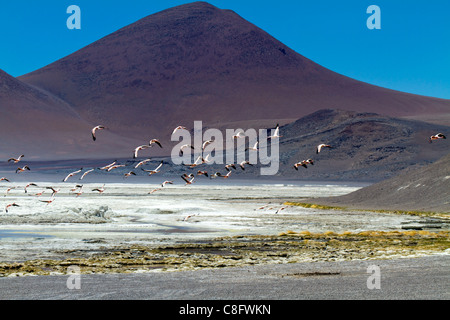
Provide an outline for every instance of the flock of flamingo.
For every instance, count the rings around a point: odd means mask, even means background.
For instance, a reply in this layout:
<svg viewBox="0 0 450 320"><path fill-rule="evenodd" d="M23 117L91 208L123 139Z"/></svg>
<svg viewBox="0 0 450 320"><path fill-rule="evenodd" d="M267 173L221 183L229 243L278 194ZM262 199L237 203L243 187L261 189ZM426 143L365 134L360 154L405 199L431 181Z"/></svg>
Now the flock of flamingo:
<svg viewBox="0 0 450 320"><path fill-rule="evenodd" d="M232 169L236 170L238 165L244 171L246 165L254 165L247 161L236 164L227 164L225 167L227 174L216 172L210 175L207 171L201 170L197 170L197 175L203 175L210 178L222 178L226 179L230 177ZM152 160L148 157L134 165L134 169L141 168L141 170L151 175L159 173L164 161L161 161L155 169L146 169L140 167ZM133 156L134 161L137 161L139 151L149 148L156 145L162 148L161 142L157 139L151 139L148 144L139 146L134 149ZM33 194L39 197L48 189L52 192L50 199L39 201L49 204L53 202L56 194L61 190L48 185L43 191ZM97 169L109 172L117 168L128 166L125 164L118 164L116 160L105 166L97 168ZM199 156L194 163L184 165L192 168L211 162L208 154L205 158ZM310 165L314 165L314 159L306 159L296 163L292 166L296 171L300 167L306 168ZM195 182L195 177L194 173L188 174L184 173L181 178L187 186ZM93 141L98 140L96 135L98 130L109 129L101 124L92 128L91 133ZM81 195L83 186L82 184L77 184L71 190L77 197ZM277 123L274 133L266 139L278 139L282 137L279 131L279 126ZM68 174L61 182L66 182L72 177L82 172L83 168L81 168ZM158 187L147 193L152 194L160 190L167 184L174 184L173 181L166 180ZM445 134L439 133L429 138L429 142L440 139L446 139ZM32 170L27 164L22 167L18 167L15 171L16 174ZM23 154L16 158L10 158L6 161L15 164L19 163L25 156ZM321 143L316 148L316 154L320 153L324 148L331 148L333 146ZM179 152L181 156L184 149L189 148L194 149L193 145L185 144L180 147ZM8 214L10 208L20 206L14 202L6 205L5 210ZM102 194L105 190L105 183L100 187L91 190ZM80 176L79 180L82 180L86 175L95 170L95 167L87 170ZM239 139L247 137L241 132L239 132L231 138L235 139ZM258 151L258 141L253 146L246 149L246 150ZM32 186L38 187L37 183L28 183L23 190L27 193L27 188ZM135 171L130 171L124 174L124 179L132 175L136 175ZM177 126L172 133L173 134L178 130L189 130L183 126ZM214 141L208 140L203 143L202 147L203 151L207 145ZM7 177L1 177L0 181L11 182ZM11 187L6 190L5 198L9 191L17 187ZM282 207L277 210L277 213L286 208ZM258 208L263 210L268 205Z"/></svg>

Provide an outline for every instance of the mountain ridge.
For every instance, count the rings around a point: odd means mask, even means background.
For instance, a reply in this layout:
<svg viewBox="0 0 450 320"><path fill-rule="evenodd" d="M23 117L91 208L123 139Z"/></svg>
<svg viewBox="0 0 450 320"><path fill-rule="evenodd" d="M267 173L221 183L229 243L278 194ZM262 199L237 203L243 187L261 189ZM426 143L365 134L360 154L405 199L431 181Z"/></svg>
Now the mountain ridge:
<svg viewBox="0 0 450 320"><path fill-rule="evenodd" d="M83 118L92 123L105 123L122 135L137 138L144 134L154 136L163 131L168 132L178 124L191 125L196 120L203 120L206 125L223 128L237 121L261 121L261 125L267 125L267 120L296 119L322 108L340 108L349 110L374 111L395 116L450 112L450 101L404 93L367 84L336 73L323 67L294 51L261 29L247 21L233 11L220 9L205 2L195 2L167 9L141 19L43 68L22 76L17 79L43 89L68 102Z"/></svg>
<svg viewBox="0 0 450 320"><path fill-rule="evenodd" d="M271 128L275 123L288 124L322 109L341 109L354 112L376 112L382 114L389 112L394 116L410 113L412 117L424 113L438 116L450 110L450 101L404 93L363 83L324 68L291 49L264 31L232 11L218 8L205 2L195 2L160 11L122 28L57 61L14 80L0 73L10 83L1 87L2 108L12 102L5 97L32 95L24 110L42 109L40 116L30 116L29 123L19 127L23 119L11 110L6 111L3 123L4 137L11 140L9 149L14 149L19 135L40 122L39 128L32 133L36 138L46 129L50 130L40 152L36 142L32 146L41 157L51 157L43 146L49 145L53 151L57 145L60 158L99 158L128 156L135 147L157 137L166 148L152 151L158 156L167 155L170 150L170 132L180 124L192 129L193 121L202 120L204 128L226 129ZM99 124L105 125L110 129L100 133L104 138L94 145L89 141L90 127ZM35 102L46 96L49 106ZM60 133L62 138L69 131L73 132L60 142L56 137ZM50 114L53 120L47 121L42 112ZM62 112L64 121L59 121L56 116ZM23 137L20 144L27 145L27 137ZM57 125L67 120L73 124ZM71 145L76 140L77 148Z"/></svg>
<svg viewBox="0 0 450 320"><path fill-rule="evenodd" d="M316 164L300 171L296 176L306 179L313 177L328 180L338 179L351 181L363 177L367 180L378 181L391 177L409 166L422 165L435 161L448 153L448 142L431 144L427 139L438 131L449 132L450 126L440 126L420 121L403 119L372 113L330 109L323 109L301 118L296 121L281 127L284 137L280 142L281 163L287 168L291 167L295 162L311 158L318 160ZM316 154L315 149L321 143L330 144L332 148Z"/></svg>

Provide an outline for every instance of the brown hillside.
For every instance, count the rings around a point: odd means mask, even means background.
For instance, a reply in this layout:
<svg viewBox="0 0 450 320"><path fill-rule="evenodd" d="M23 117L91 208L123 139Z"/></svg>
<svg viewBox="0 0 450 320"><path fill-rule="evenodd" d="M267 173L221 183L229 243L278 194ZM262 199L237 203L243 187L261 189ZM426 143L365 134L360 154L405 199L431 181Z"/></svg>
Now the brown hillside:
<svg viewBox="0 0 450 320"><path fill-rule="evenodd" d="M65 102L49 93L24 83L18 80L1 70L0 71L0 161L5 161L10 158L25 154L23 161L43 159L52 159L93 158L113 156L120 154L122 149L128 146L130 140L119 137L109 132L102 133L102 139L97 143L93 143L90 132L92 127L89 123L82 119L74 109ZM131 155L132 146L129 151Z"/></svg>
<svg viewBox="0 0 450 320"><path fill-rule="evenodd" d="M397 176L358 190L347 195L337 197L310 199L308 201L316 203L338 206L344 206L353 208L372 209L402 210L427 211L450 212L450 154L432 164L419 168L406 170L405 172Z"/></svg>

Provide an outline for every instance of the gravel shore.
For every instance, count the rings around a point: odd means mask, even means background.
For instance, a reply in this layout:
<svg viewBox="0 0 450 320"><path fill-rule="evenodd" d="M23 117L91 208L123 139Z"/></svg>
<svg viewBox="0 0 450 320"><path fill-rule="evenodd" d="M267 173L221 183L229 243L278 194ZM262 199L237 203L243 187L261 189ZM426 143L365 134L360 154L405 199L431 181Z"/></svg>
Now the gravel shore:
<svg viewBox="0 0 450 320"><path fill-rule="evenodd" d="M83 274L79 276L79 288L68 289L69 275L10 277L0 278L0 299L50 300L179 300L167 310L175 315L185 300L208 300L222 301L235 300L257 300L261 303L270 304L270 300L429 300L448 300L450 296L450 279L448 271L450 266L450 256L441 254L414 258L406 258L344 261L310 262L207 269L192 271L119 274ZM370 271L373 266L378 267L380 279L378 288L370 285L375 274ZM272 315L282 311L272 308ZM154 305L160 310L165 304Z"/></svg>

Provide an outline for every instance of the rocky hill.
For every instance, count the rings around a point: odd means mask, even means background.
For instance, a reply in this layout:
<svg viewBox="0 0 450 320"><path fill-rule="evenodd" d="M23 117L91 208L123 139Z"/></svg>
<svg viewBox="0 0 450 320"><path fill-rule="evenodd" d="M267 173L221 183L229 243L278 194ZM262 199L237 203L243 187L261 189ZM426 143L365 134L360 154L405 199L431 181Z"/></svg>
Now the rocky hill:
<svg viewBox="0 0 450 320"><path fill-rule="evenodd" d="M352 208L396 210L428 211L443 212L450 213L450 153L434 163L415 169L408 169L397 176L358 190L347 195L336 197L309 199L306 201L334 206L343 206Z"/></svg>
<svg viewBox="0 0 450 320"><path fill-rule="evenodd" d="M275 176L261 176L261 168L272 164L262 164L262 159L266 154L271 156L272 151L260 149L257 161L253 166L246 165L244 171L238 167L231 170L232 177L274 179L305 181L311 180L320 181L363 181L374 182L393 177L406 168L417 168L431 163L450 153L449 139L437 141L430 143L428 139L431 135L441 132L450 132L450 127L432 124L425 122L408 120L385 116L373 113L363 113L343 110L323 109L301 118L289 124L280 127L279 150L279 157L273 157L274 162L279 160L279 170ZM195 172L199 169L226 174L225 164L227 164L224 153L223 164L209 165L205 164L191 169L185 166L173 165L170 158L166 159L164 173L177 175L184 173ZM250 150L240 154L235 148L233 163L238 163L238 155L250 161L250 154L257 152ZM294 164L306 159L312 159L314 164L294 170ZM320 153L316 153L316 147L322 143L329 144L333 148L324 148ZM246 137L246 145L253 145L255 140L249 142ZM199 154L194 154L192 160L193 163Z"/></svg>
<svg viewBox="0 0 450 320"><path fill-rule="evenodd" d="M316 112L284 126L280 130L283 136L280 140L280 147L281 175L288 175L294 163L310 158L315 159L315 164L306 169L302 167L294 175L300 179L335 180L358 180L379 181L395 175L402 170L410 166L428 164L447 154L450 150L448 140L438 141L443 143L429 143L428 139L431 135L441 132L449 132L450 127L431 124L425 122L408 120L385 116L373 113L365 113L339 110L325 109ZM316 154L316 146L322 143L333 146Z"/></svg>

